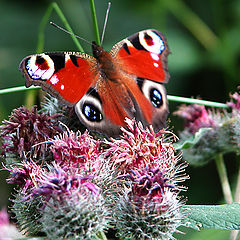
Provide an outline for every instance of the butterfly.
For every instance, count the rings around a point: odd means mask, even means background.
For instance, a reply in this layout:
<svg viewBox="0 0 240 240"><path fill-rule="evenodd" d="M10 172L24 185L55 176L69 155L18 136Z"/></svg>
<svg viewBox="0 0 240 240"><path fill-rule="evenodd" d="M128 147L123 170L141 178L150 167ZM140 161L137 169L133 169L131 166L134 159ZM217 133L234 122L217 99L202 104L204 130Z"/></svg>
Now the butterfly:
<svg viewBox="0 0 240 240"><path fill-rule="evenodd" d="M115 44L109 52L106 51L94 41L92 43L92 50L93 56L84 53L76 52L53 52L37 54L25 57L20 63L19 68L26 80L26 87L33 85L40 86L46 91L68 106L73 107L80 121L88 128L105 134L109 136L117 136L120 132L120 127L125 125L125 117L132 118L142 122L144 126L152 125L155 130L164 127L168 113L168 103L165 88L163 84L168 82L169 76L167 61L169 50L166 39L163 34L153 29L149 29L138 32L123 40Z"/></svg>

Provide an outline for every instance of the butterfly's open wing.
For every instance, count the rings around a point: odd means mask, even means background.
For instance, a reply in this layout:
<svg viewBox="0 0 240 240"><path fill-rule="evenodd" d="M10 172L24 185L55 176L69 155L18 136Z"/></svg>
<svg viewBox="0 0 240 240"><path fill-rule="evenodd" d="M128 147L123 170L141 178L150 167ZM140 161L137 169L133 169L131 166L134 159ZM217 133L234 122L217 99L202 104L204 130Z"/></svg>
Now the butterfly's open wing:
<svg viewBox="0 0 240 240"><path fill-rule="evenodd" d="M166 119L168 114L168 103L165 88L163 84L168 82L169 76L167 62L167 57L170 51L169 51L165 37L159 31L152 29L142 31L131 36L114 45L110 53L115 58L118 63L120 70L127 76L134 79L136 87L128 85L125 86L128 88L129 95L133 97L137 111L141 112L135 117L146 125L151 123L156 130L164 126L165 126Z"/></svg>
<svg viewBox="0 0 240 240"><path fill-rule="evenodd" d="M162 34L155 30L146 30L133 35L115 45L109 54L100 47L93 44L95 58L83 53L46 53L34 55L27 57L21 62L19 67L26 79L26 86L35 85L42 86L42 88L69 106L74 106L77 114L82 123L86 125L88 128L102 132L110 136L118 135L120 131L120 127L125 125L124 121L125 117L133 118L134 117L145 125L152 124L156 129L164 126L168 111L168 107L165 89L162 83L167 82L169 77L167 69L167 56L169 52L165 39Z"/></svg>
<svg viewBox="0 0 240 240"><path fill-rule="evenodd" d="M32 85L40 86L52 95L56 97L61 101L69 106L75 105L83 96L87 92L91 85L95 84L97 77L94 69L96 65L96 60L92 57L88 55L83 53L60 52L58 53L45 53L33 55L27 57L23 59L19 66L20 71L22 72L26 80L26 86L28 87Z"/></svg>
<svg viewBox="0 0 240 240"><path fill-rule="evenodd" d="M169 75L167 61L167 57L170 52L165 38L159 31L152 29L141 31L117 43L112 49L110 53L118 59L122 69L123 70L128 73L137 76L137 77L151 80L162 83L167 83L169 79Z"/></svg>

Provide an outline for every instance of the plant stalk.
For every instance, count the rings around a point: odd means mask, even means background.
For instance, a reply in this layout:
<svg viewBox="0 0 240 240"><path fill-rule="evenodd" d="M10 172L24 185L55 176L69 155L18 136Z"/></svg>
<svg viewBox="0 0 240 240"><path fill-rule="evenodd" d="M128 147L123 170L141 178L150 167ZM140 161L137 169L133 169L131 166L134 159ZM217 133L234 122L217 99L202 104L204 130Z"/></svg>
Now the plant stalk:
<svg viewBox="0 0 240 240"><path fill-rule="evenodd" d="M95 35L96 42L99 46L101 44L100 40L99 31L97 19L95 7L94 0L89 0L90 4L92 17L93 23L93 27Z"/></svg>
<svg viewBox="0 0 240 240"><path fill-rule="evenodd" d="M165 1L160 1L165 4L166 8L186 27L205 48L209 51L216 48L216 47L219 43L219 39L209 27L202 20L198 15L191 10L183 0L163 0Z"/></svg>
<svg viewBox="0 0 240 240"><path fill-rule="evenodd" d="M225 201L225 202L229 204L233 202L233 200L230 185L228 180L226 167L224 163L223 155L222 154L218 154L215 159L215 161L219 175L221 184L224 197Z"/></svg>
<svg viewBox="0 0 240 240"><path fill-rule="evenodd" d="M238 167L238 171L237 180L236 187L234 195L234 202L236 202L240 203L240 163ZM240 159L238 159L239 160L240 162Z"/></svg>
<svg viewBox="0 0 240 240"><path fill-rule="evenodd" d="M210 101L203 100L191 98L181 97L177 96L167 95L168 100L174 102L178 102L192 104L199 104L211 107L226 108L228 108L227 104L221 103ZM15 87L4 89L0 89L0 95L17 92L30 90L31 89L41 89L41 87L35 87L33 86L29 88L27 88L24 86L18 86L20 87Z"/></svg>

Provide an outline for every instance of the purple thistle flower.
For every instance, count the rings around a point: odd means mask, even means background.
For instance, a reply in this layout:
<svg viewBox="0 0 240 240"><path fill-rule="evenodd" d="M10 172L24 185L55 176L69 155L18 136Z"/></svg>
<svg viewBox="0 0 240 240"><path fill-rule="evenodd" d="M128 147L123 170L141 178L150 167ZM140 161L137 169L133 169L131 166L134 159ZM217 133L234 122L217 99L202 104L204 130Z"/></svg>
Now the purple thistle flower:
<svg viewBox="0 0 240 240"><path fill-rule="evenodd" d="M11 183L16 184L22 189L22 193L24 193L35 186L35 185L43 175L44 170L34 162L32 161L21 161L23 162L14 165L9 168L5 168L1 170L6 170L10 172L10 178L7 179L7 183Z"/></svg>
<svg viewBox="0 0 240 240"><path fill-rule="evenodd" d="M175 154L175 150L171 142L166 142L166 135L171 133L163 129L156 134L151 127L144 129L142 124L133 120L126 119L128 129L122 129L123 133L121 139L114 139L104 142L109 146L104 155L108 157L113 167L119 171L117 179L127 179L123 181L122 192L119 191L119 197L114 199L115 204L113 213L116 223L116 228L121 239L171 239L173 234L180 225L184 225L182 221L183 216L179 208L185 203L180 201L178 194L183 190L187 190L182 186L177 185L188 178L185 173L186 163L179 164L180 156Z"/></svg>
<svg viewBox="0 0 240 240"><path fill-rule="evenodd" d="M183 105L182 104L178 110L179 111L174 112L175 115L177 115L185 120L185 127L189 132L193 134L195 133L201 128L215 127L217 125L212 117L212 116L211 112L206 110L205 106L201 105L194 104L192 105L187 105L189 106Z"/></svg>
<svg viewBox="0 0 240 240"><path fill-rule="evenodd" d="M174 187L174 180L166 177L168 175L158 169L149 169L145 169L140 171L132 171L132 173L125 175L129 177L129 181L126 185L127 190L119 200L115 212L114 212L116 220L116 228L121 239L129 238L134 239L173 239L172 234L177 231L177 228L181 225L185 224L181 222L185 215L180 212L180 207L185 203L179 199L179 189ZM184 181L183 177L180 181Z"/></svg>
<svg viewBox="0 0 240 240"><path fill-rule="evenodd" d="M2 154L7 155L8 153L13 154L22 158L23 156L23 152L29 152L32 150L32 146L39 144L36 146L35 146L33 155L36 157L45 153L46 151L46 144L40 144L37 143L42 143L48 140L48 138L53 138L57 133L62 132L58 125L57 118L60 116L57 114L50 116L48 114L38 113L36 107L33 107L30 112L26 107L21 107L13 111L9 119L10 120L4 120L2 125L0 127L0 136L3 140L3 144L1 146Z"/></svg>
<svg viewBox="0 0 240 240"><path fill-rule="evenodd" d="M85 237L91 237L96 235L99 231L108 228L108 224L111 218L110 213L104 204L105 202L101 194L101 189L92 182L94 176L83 175L79 174L77 169L69 167L65 170L56 163L44 169L40 167L38 168L34 162L25 162L21 168L8 169L12 172L18 172L11 178L11 182L18 182L20 178L13 178L20 175L25 189L20 188L18 192L16 200L13 201L13 211L19 223L20 227L29 233L35 234L39 231L46 233L48 239L52 239L56 236L63 238L68 238L75 239L80 236ZM63 231L60 229L67 228Z"/></svg>
<svg viewBox="0 0 240 240"><path fill-rule="evenodd" d="M230 94L231 99L229 103L228 101L227 104L230 108L233 108L231 109L239 113L240 113L240 94L237 92L233 93L235 94Z"/></svg>
<svg viewBox="0 0 240 240"><path fill-rule="evenodd" d="M174 188L174 186L169 183L170 179L166 177L166 174L165 174L158 169L152 170L154 169L145 169L141 171L131 171L133 172L127 176L130 178L131 188L130 192L128 193L130 201L131 201L135 203L139 205L138 206L140 209L142 204L146 204L146 202L151 203L155 203L156 205L162 202L163 198L163 194L164 195L167 188Z"/></svg>
<svg viewBox="0 0 240 240"><path fill-rule="evenodd" d="M99 146L100 142L95 140L89 135L87 131L83 134L79 132L76 133L72 131L67 131L62 134L57 136L49 142L53 143L50 148L53 154L55 161L60 165L64 167L69 167L69 166L82 169L85 172L93 173L99 170L101 165L100 157L101 151L100 153Z"/></svg>
<svg viewBox="0 0 240 240"><path fill-rule="evenodd" d="M93 176L83 176L77 173L77 170L68 168L66 171L57 164L53 164L53 168L49 166L50 171L41 167L37 165L32 161L23 161L22 163L16 164L16 167L6 168L2 169L11 172L11 177L6 181L9 183L13 183L18 185L22 190L20 191L24 194L25 193L30 193L25 199L29 198L33 198L37 196L44 196L50 199L52 195L57 195L72 194L72 193L81 189L82 193L86 188L90 191L97 196L100 190L97 186L90 182L87 182L93 178ZM68 172L71 171L71 174Z"/></svg>
<svg viewBox="0 0 240 240"><path fill-rule="evenodd" d="M33 198L36 196L42 196L46 197L47 201L54 196L65 197L63 196L74 194L72 193L81 191L81 194L83 194L90 191L93 195L97 196L100 194L100 190L94 183L88 182L94 177L88 176L83 177L79 174L75 173L70 174L58 165L54 164L54 165L50 172L43 172L41 177L38 178L37 185L31 190L31 194L29 197Z"/></svg>
<svg viewBox="0 0 240 240"><path fill-rule="evenodd" d="M152 127L145 129L139 121L138 123L133 120L126 119L128 129L122 129L123 133L121 139L111 139L111 142L106 140L106 144L110 146L108 150L106 150L105 156L111 156L111 160L115 167L119 167L123 173L128 173L133 170L133 171L138 170L136 171L147 169L145 168L158 169L162 172L171 172L177 161L177 159L175 156L175 151L171 143L164 143L163 136L170 133L163 129L156 133L154 132Z"/></svg>
<svg viewBox="0 0 240 240"><path fill-rule="evenodd" d="M82 239L90 238L96 235L98 232L108 228L108 224L111 218L110 213L104 204L105 202L101 194L101 189L92 182L93 176L83 176L73 169L69 172L70 168L66 171L55 163L49 170L48 172L44 172L42 177L39 180L36 187L32 189L29 195L24 199L29 199L30 202L40 198L42 202L41 213L42 231L46 234L48 239L52 239L56 237L63 239Z"/></svg>
<svg viewBox="0 0 240 240"><path fill-rule="evenodd" d="M240 134L240 130L239 126L240 120L240 96L238 93L234 93L231 97L231 101L226 104L232 108L232 112L229 112L225 109L207 110L204 106L195 104L187 106L186 105L180 106L179 110L175 114L185 119L185 128L180 134L180 139L179 147L184 147L182 150L184 159L191 164L196 166L203 165L216 158L217 155L232 152L239 152Z"/></svg>

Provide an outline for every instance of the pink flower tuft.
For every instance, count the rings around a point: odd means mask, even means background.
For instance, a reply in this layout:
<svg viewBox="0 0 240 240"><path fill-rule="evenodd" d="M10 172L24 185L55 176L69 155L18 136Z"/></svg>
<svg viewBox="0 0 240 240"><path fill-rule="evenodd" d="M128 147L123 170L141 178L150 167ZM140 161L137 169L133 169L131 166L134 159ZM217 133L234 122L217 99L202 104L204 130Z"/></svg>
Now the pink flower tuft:
<svg viewBox="0 0 240 240"><path fill-rule="evenodd" d="M230 95L231 99L231 101L226 103L228 104L227 105L233 109L234 110L238 112L240 112L240 94L238 92L234 92L236 93Z"/></svg>
<svg viewBox="0 0 240 240"><path fill-rule="evenodd" d="M23 237L20 232L19 233L16 227L16 226L10 223L8 214L5 208L0 211L0 240L4 240L19 239Z"/></svg>
<svg viewBox="0 0 240 240"><path fill-rule="evenodd" d="M166 174L165 174L158 169L152 170L154 169L143 169L145 170L137 171L132 171L132 173L128 175L132 184L131 190L129 193L129 199L137 204L140 204L148 202L159 204L163 201L163 197L167 188L174 188L174 186L170 184L170 179L166 177Z"/></svg>
<svg viewBox="0 0 240 240"><path fill-rule="evenodd" d="M54 164L51 168L49 165L49 169L45 169L31 161L24 161L16 167L8 168L10 169L4 168L11 173L11 177L8 179L8 183L13 183L17 184L22 188L21 193L26 193L26 197L24 197L24 200L31 198L32 199L38 196L44 196L47 201L52 198L53 195L56 196L70 195L81 190L81 194L83 194L87 191L90 192L96 196L100 195L100 189L94 184L88 180L92 180L93 176L83 176L77 173L77 169L71 168L71 173L69 167L66 172L60 165Z"/></svg>
<svg viewBox="0 0 240 240"><path fill-rule="evenodd" d="M192 105L187 105L189 106L183 105L181 105L178 111L177 111L173 114L177 115L185 120L185 126L187 130L193 134L199 130L200 128L215 127L215 123L214 120L213 120L210 112L206 110L205 106L201 105L194 104Z"/></svg>
<svg viewBox="0 0 240 240"><path fill-rule="evenodd" d="M11 115L8 121L7 120L3 121L3 125L0 126L0 137L4 140L1 146L2 154L13 153L20 157L23 157L23 151L28 152L32 150L32 146L37 144L37 146L34 148L35 156L46 153L46 145L42 144L38 144L46 141L48 138L52 138L55 134L62 132L60 128L57 123L57 117L59 117L59 113L51 116L47 114L38 113L36 107L33 107L30 112L26 107L21 107L14 110Z"/></svg>
<svg viewBox="0 0 240 240"><path fill-rule="evenodd" d="M8 183L12 183L16 184L22 188L22 193L24 193L28 190L35 186L35 185L41 178L43 176L44 170L34 162L32 161L22 161L22 163L17 164L13 167L9 168L5 168L2 170L6 170L10 172L10 178L8 179L7 180Z"/></svg>
<svg viewBox="0 0 240 240"><path fill-rule="evenodd" d="M46 172L42 174L42 177L38 179L37 186L33 188L29 197L33 198L37 196L45 196L47 201L54 196L54 197L59 196L60 198L64 196L71 195L80 191L81 191L81 195L87 194L90 192L97 197L100 193L100 189L93 183L89 182L93 177L89 176L84 177L79 174L75 173L69 173L59 166L55 164L54 165L50 172Z"/></svg>
<svg viewBox="0 0 240 240"><path fill-rule="evenodd" d="M162 172L173 172L173 165L174 167L178 159L174 156L175 152L172 144L168 143L164 143L163 136L169 133L163 129L156 133L154 132L152 127L144 129L141 123L136 121L127 119L128 130L126 129L122 129L123 133L121 139L111 139L111 141L105 141L111 147L106 151L105 156L110 156L112 162L115 166L120 168L122 173L128 173L133 170L134 171L141 171L147 168L150 169L158 169Z"/></svg>
<svg viewBox="0 0 240 240"><path fill-rule="evenodd" d="M1 225L5 225L9 224L9 217L7 212L5 208L1 210L0 213L0 227Z"/></svg>
<svg viewBox="0 0 240 240"><path fill-rule="evenodd" d="M92 173L99 170L101 165L100 156L99 146L100 142L95 140L89 135L87 131L83 134L79 132L76 133L72 131L67 131L62 134L57 136L53 139L51 141L52 144L50 148L53 154L55 160L59 165L68 167L69 166L80 168L85 171Z"/></svg>

